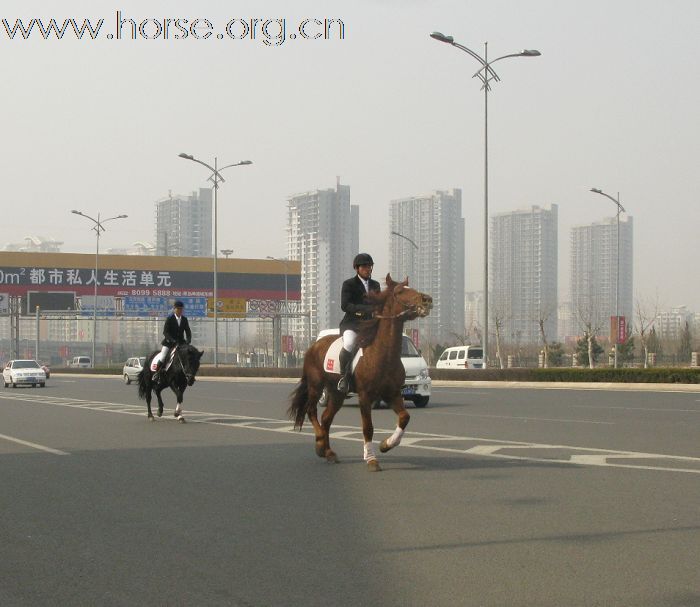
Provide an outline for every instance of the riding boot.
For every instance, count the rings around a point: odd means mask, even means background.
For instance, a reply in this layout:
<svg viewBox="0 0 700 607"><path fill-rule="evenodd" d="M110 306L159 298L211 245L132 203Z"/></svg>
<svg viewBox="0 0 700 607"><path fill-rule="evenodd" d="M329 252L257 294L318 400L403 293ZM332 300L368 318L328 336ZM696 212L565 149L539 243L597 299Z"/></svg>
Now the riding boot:
<svg viewBox="0 0 700 607"><path fill-rule="evenodd" d="M158 361L156 365L156 370L153 375L152 378L152 382L154 383L158 383L160 382L161 374L161 370L163 366L163 362L162 361Z"/></svg>
<svg viewBox="0 0 700 607"><path fill-rule="evenodd" d="M339 360L341 375L337 388L342 393L347 394L350 390L350 383L352 372L352 363L354 356L354 352L348 352L345 348L341 348Z"/></svg>

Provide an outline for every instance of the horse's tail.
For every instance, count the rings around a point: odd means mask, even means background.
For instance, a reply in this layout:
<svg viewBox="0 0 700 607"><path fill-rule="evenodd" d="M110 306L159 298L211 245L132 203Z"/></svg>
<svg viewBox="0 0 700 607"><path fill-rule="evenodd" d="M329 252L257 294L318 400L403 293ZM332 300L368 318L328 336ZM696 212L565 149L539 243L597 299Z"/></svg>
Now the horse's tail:
<svg viewBox="0 0 700 607"><path fill-rule="evenodd" d="M146 369L145 367L138 373L138 395L140 399L145 399L150 391L150 382L146 378Z"/></svg>
<svg viewBox="0 0 700 607"><path fill-rule="evenodd" d="M301 430L307 412L308 394L308 383L306 373L304 373L299 383L290 396L291 402L288 411L289 418L294 420L294 428Z"/></svg>
<svg viewBox="0 0 700 607"><path fill-rule="evenodd" d="M140 399L145 399L151 390L151 383L150 379L152 374L150 370L151 361L157 352L155 352L146 358L146 360L137 378L138 386L138 395Z"/></svg>

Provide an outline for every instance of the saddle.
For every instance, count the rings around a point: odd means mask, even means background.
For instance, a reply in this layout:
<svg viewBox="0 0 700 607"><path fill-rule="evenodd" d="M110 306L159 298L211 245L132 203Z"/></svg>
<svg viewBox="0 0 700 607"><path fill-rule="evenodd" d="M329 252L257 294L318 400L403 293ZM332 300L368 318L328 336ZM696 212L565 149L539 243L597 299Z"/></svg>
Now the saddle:
<svg viewBox="0 0 700 607"><path fill-rule="evenodd" d="M323 366L326 372L340 375L341 371L339 357L343 344L341 336L332 342L326 353ZM357 352L352 363L352 369L353 373L363 353L362 347Z"/></svg>

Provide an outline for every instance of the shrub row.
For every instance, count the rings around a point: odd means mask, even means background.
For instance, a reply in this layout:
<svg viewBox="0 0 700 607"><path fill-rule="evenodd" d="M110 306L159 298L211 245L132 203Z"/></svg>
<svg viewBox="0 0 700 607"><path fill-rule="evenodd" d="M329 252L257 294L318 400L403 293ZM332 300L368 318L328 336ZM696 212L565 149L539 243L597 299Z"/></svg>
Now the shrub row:
<svg viewBox="0 0 700 607"><path fill-rule="evenodd" d="M557 368L539 369L522 368L477 370L437 369L431 369L430 374L433 380L498 381L562 382L594 382L617 383L679 383L696 384L700 383L700 368L626 368L617 368L606 367L593 369L583 368Z"/></svg>
<svg viewBox="0 0 700 607"><path fill-rule="evenodd" d="M624 368L616 369L609 367L591 369L585 368L556 368L542 369L522 368L477 370L473 369L430 369L430 375L433 380L466 381L514 381L547 382L664 383L700 384L700 368ZM222 366L218 367L202 366L198 375L203 376L232 377L258 377L301 378L301 368L255 368ZM56 369L54 373L67 373L102 374L121 375L121 368L96 368L94 369Z"/></svg>

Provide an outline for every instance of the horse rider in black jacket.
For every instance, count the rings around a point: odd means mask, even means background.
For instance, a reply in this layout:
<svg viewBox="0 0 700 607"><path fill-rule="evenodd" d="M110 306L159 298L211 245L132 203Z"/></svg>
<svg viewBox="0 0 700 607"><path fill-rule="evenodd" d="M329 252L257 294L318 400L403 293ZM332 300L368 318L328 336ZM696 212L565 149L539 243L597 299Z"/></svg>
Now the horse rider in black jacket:
<svg viewBox="0 0 700 607"><path fill-rule="evenodd" d="M163 332L164 338L161 343L162 345L162 350L157 356L157 366L153 379L154 383L160 380L160 372L166 360L171 348L178 345L191 343L191 330L187 319L183 314L184 305L182 301L178 300L173 303L173 313L165 320Z"/></svg>
<svg viewBox="0 0 700 607"><path fill-rule="evenodd" d="M366 295L371 292L378 292L382 289L379 283L371 278L374 263L371 256L366 253L360 253L354 258L353 267L356 271L355 276L343 282L341 293L341 309L346 313L340 324L340 331L343 341L343 347L340 352L339 358L341 378L338 384L338 390L346 395L350 388L350 380L352 372L352 362L357 349L355 344L361 320L371 319L374 307L366 302Z"/></svg>

